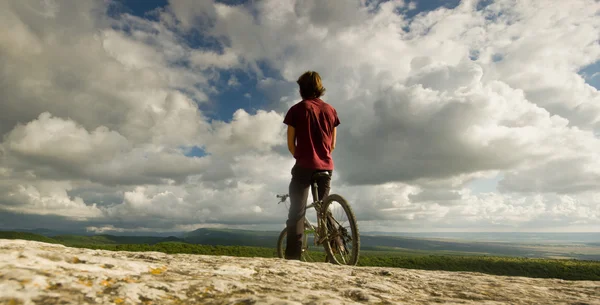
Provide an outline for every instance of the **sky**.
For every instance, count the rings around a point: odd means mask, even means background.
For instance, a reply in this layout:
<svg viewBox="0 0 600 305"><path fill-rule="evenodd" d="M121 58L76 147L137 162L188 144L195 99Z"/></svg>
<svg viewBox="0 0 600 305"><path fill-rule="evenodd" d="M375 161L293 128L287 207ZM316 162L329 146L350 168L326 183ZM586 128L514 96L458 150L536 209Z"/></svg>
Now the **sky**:
<svg viewBox="0 0 600 305"><path fill-rule="evenodd" d="M340 119L331 192L343 195L353 207L361 231L422 232L600 232L600 2L592 0L492 0L478 1L276 0L76 1L26 0L0 2L0 43L0 229L84 230L93 233L188 231L204 227L280 230L284 227L288 209L274 195L287 193L294 160L286 149L284 117L288 108L301 100L295 80L307 69L319 72L327 90L322 99L336 108Z"/></svg>

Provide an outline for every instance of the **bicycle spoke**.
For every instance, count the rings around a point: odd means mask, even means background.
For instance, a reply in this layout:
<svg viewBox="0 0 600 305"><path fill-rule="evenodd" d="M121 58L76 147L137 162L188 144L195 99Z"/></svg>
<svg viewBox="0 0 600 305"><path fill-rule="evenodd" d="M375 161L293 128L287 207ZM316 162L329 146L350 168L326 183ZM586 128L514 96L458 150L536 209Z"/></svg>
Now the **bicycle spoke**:
<svg viewBox="0 0 600 305"><path fill-rule="evenodd" d="M335 231L334 236L341 239L342 245L337 244L336 247L339 252L341 258L346 265L347 259L345 255L349 253L348 245L344 242L347 240L351 240L351 237L344 234L344 230L346 233L350 228L350 224L346 214L342 206L334 202L330 205L330 209L334 220ZM339 249L341 245L344 248Z"/></svg>
<svg viewBox="0 0 600 305"><path fill-rule="evenodd" d="M313 208L320 212L312 217L306 214L305 233L305 237L301 256L301 260L306 262L329 261L330 257L334 263L346 265L356 265L358 261L360 243L358 230L355 217L350 207L344 198L336 194L331 194L322 202L315 202ZM279 257L283 258L286 244L287 231L285 229L281 232L278 242L277 248ZM318 218L312 221L316 221L317 227L313 226L309 219L314 217ZM321 214L322 209L327 209L326 214Z"/></svg>
<svg viewBox="0 0 600 305"><path fill-rule="evenodd" d="M354 265L358 262L359 244L360 244L357 230L356 221L350 207L347 203L344 198L338 195L330 195L327 199L327 204L323 207L327 209L325 216L327 240L325 244L326 249L330 254L335 262L339 264L350 265Z"/></svg>

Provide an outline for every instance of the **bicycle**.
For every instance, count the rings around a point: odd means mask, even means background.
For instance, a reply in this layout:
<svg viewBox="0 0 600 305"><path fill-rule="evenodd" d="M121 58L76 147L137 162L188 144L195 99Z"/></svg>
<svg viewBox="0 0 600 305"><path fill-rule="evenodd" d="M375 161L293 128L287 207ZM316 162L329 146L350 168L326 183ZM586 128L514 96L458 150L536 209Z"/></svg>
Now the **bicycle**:
<svg viewBox="0 0 600 305"><path fill-rule="evenodd" d="M323 252L319 251L321 245L325 250L327 257L325 261L331 260L335 263L341 265L355 265L358 263L360 242L357 224L355 216L350 206L342 196L337 194L330 194L322 200L318 198L318 192L317 179L325 176L329 176L329 172L316 172L311 179L311 189L313 198L313 202L305 207L307 210L314 207L317 217L317 225L315 226L304 216L305 229L302 242L302 251L301 260L308 262L317 261L317 257L322 256ZM277 250L279 258L284 258L286 243L287 231L287 227L280 232L277 244ZM349 224L349 228L342 226L338 220L342 218L332 216L336 211L340 211L347 216ZM286 201L289 195L285 194L276 196L281 199L278 204ZM335 206L336 202L340 207Z"/></svg>

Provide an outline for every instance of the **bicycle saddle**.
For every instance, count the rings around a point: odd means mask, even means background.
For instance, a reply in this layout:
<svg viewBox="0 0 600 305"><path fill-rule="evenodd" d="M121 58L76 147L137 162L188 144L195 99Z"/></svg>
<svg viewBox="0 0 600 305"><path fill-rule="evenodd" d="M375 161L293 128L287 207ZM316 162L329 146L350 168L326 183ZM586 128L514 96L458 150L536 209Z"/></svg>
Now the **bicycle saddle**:
<svg viewBox="0 0 600 305"><path fill-rule="evenodd" d="M323 171L321 172L317 172L312 175L312 180L313 180L324 177L330 177L330 175L328 171Z"/></svg>

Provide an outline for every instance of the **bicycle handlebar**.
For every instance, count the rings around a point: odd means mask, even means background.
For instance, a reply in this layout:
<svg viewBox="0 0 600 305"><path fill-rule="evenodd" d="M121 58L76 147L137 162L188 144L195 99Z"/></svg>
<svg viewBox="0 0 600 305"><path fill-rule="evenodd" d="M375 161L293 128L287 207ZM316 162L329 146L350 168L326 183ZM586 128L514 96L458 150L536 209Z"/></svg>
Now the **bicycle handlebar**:
<svg viewBox="0 0 600 305"><path fill-rule="evenodd" d="M276 195L276 197L282 199L279 202L279 203L284 202L286 201L289 196L289 194L286 194L282 195Z"/></svg>

